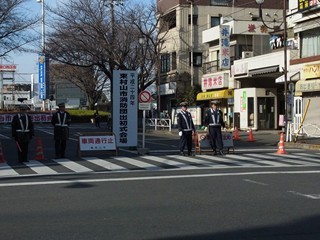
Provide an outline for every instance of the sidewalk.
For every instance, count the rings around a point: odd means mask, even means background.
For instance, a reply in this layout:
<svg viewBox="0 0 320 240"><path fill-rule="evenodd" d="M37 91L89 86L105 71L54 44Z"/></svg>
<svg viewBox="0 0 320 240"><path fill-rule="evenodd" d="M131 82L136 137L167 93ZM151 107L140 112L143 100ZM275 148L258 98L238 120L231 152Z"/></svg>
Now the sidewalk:
<svg viewBox="0 0 320 240"><path fill-rule="evenodd" d="M279 130L261 130L257 131L252 131L254 140L253 142L248 141L249 139L249 133L246 131L239 131L239 135L240 141L234 141L234 148L249 147L254 147L273 146L277 150L280 139L280 135L281 131ZM285 142L285 148L295 148L302 149L315 150L320 151L320 138L316 138L298 137L297 142L291 141L293 142ZM167 129L165 130L156 130L158 131L148 129L145 133L152 135L159 135L179 138L177 129L173 129L170 133ZM292 139L294 140L294 136Z"/></svg>

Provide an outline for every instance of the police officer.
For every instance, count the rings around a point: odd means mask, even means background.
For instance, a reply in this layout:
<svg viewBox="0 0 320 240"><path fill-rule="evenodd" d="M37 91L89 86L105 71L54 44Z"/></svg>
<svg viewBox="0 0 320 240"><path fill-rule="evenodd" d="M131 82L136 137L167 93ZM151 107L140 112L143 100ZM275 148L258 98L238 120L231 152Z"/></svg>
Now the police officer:
<svg viewBox="0 0 320 240"><path fill-rule="evenodd" d="M70 115L69 113L65 111L65 103L61 103L57 105L59 108L57 112L53 114L51 122L54 127L54 131L55 149L55 158L65 158L66 141L68 140L69 136L69 127L71 120Z"/></svg>
<svg viewBox="0 0 320 240"><path fill-rule="evenodd" d="M28 162L28 149L29 143L32 138L33 135L34 137L34 128L32 120L30 116L26 113L27 107L28 106L22 105L19 108L19 113L14 116L12 120L11 127L12 125L12 136L14 139L16 144L18 155L18 161L21 162Z"/></svg>
<svg viewBox="0 0 320 240"><path fill-rule="evenodd" d="M188 153L189 157L192 153L192 137L195 132L195 129L191 114L191 113L187 111L187 107L188 103L186 102L182 102L181 104L180 102L181 110L177 116L177 122L179 131L180 141L179 146L181 155L184 155L184 151L185 145L187 145Z"/></svg>
<svg viewBox="0 0 320 240"><path fill-rule="evenodd" d="M215 100L211 102L211 107L206 113L205 119L205 123L208 127L209 129L210 141L212 149L213 149L214 155L217 155L217 150L220 155L224 155L223 153L223 149L222 134L221 130L222 126L224 129L225 125L223 121L223 116L222 111L217 108L217 105L220 103L216 100Z"/></svg>

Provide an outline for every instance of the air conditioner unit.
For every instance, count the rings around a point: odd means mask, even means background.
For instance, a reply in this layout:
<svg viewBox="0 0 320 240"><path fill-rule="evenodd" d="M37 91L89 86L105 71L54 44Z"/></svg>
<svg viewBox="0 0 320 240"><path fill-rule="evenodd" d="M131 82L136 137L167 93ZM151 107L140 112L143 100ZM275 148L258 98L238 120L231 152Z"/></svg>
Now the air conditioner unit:
<svg viewBox="0 0 320 240"><path fill-rule="evenodd" d="M246 58L253 57L253 52L251 51L243 51L242 54L242 58Z"/></svg>

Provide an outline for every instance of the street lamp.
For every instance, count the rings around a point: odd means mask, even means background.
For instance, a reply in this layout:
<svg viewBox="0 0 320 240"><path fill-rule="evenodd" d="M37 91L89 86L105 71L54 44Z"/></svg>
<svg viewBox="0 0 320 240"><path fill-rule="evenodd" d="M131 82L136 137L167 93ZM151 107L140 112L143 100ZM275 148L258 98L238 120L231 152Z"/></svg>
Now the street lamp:
<svg viewBox="0 0 320 240"><path fill-rule="evenodd" d="M287 0L283 0L283 22L278 26L270 27L267 25L263 19L262 10L262 5L264 2L264 0L256 0L256 2L259 6L259 17L264 25L266 27L275 31L281 30L279 29L282 24L284 25L283 30L283 37L284 57L284 65L283 69L284 75L284 85L285 105L284 124L285 128L286 138L288 138L287 134L288 114L288 101L287 96L288 98L287 83L288 79L287 78L287 22L286 18ZM275 22L275 19L272 21Z"/></svg>

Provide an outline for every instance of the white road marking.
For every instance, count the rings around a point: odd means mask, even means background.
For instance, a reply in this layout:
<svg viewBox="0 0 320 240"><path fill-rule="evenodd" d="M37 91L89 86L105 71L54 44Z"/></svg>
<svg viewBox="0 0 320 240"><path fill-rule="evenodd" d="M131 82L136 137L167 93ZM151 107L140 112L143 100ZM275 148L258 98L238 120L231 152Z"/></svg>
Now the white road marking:
<svg viewBox="0 0 320 240"><path fill-rule="evenodd" d="M113 159L120 161L125 162L138 167L149 170L156 170L163 169L163 168L144 162L131 158L127 157L113 157Z"/></svg>
<svg viewBox="0 0 320 240"><path fill-rule="evenodd" d="M187 164L172 160L160 157L152 156L142 156L142 158L149 159L157 162L166 164L172 166L185 169L194 169L196 168ZM177 155L173 155L176 157L177 157ZM169 155L168 157L170 157Z"/></svg>
<svg viewBox="0 0 320 240"><path fill-rule="evenodd" d="M319 200L320 198L320 194L305 194L294 191L288 191L288 192L293 194L296 195L301 196L312 199L317 200Z"/></svg>
<svg viewBox="0 0 320 240"><path fill-rule="evenodd" d="M261 160L260 159L264 157L262 157L258 154L247 154L245 155L251 156L256 158L256 162L261 163L262 163L273 166L279 166L277 167L284 166L282 167L293 166L291 165L275 161Z"/></svg>
<svg viewBox="0 0 320 240"><path fill-rule="evenodd" d="M82 159L90 162L94 164L102 167L109 170L114 171L129 170L126 168L121 166L110 162L102 159L100 159L93 157L86 157Z"/></svg>
<svg viewBox="0 0 320 240"><path fill-rule="evenodd" d="M88 172L93 172L93 170L79 164L73 161L66 159L54 159L52 160L59 164L60 164L69 169L75 172L81 173Z"/></svg>
<svg viewBox="0 0 320 240"><path fill-rule="evenodd" d="M31 160L28 162L23 163L30 168L30 169L39 174L43 174L41 175L48 174L54 174L58 173L49 167L43 164L38 161L32 160Z"/></svg>
<svg viewBox="0 0 320 240"><path fill-rule="evenodd" d="M0 177L13 176L15 176L20 175L18 173L7 164L5 163L1 163L0 168Z"/></svg>
<svg viewBox="0 0 320 240"><path fill-rule="evenodd" d="M256 184L260 185L267 186L268 184L261 182L256 181L248 179L244 179L242 180L247 182Z"/></svg>
<svg viewBox="0 0 320 240"><path fill-rule="evenodd" d="M200 174L179 175L163 176L138 177L116 178L93 179L73 180L46 181L38 182L32 182L10 183L0 183L0 187L29 186L46 185L66 184L83 183L89 183L112 182L136 181L164 180L171 179L197 178L219 177L232 176L249 176L255 175L262 176L260 175L291 174L320 174L320 169L315 171L278 171L258 172L224 173Z"/></svg>

